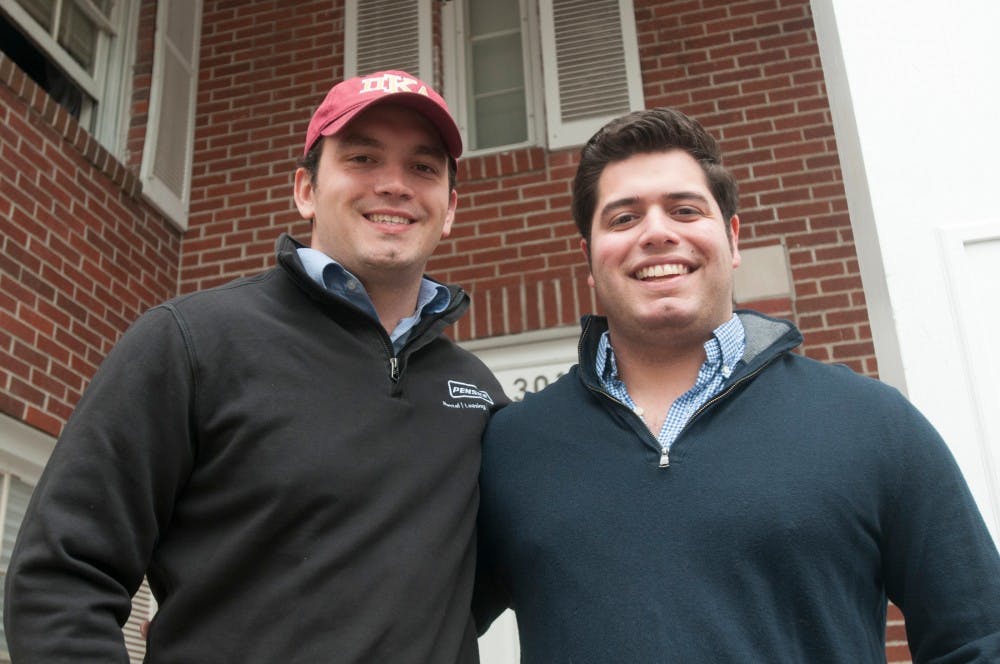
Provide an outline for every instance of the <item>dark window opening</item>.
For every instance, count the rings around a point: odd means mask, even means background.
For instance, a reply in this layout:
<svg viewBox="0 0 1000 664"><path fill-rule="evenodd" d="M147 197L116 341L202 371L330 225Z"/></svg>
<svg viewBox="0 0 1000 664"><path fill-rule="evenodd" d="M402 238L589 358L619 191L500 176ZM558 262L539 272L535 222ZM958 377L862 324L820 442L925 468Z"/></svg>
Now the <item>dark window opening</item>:
<svg viewBox="0 0 1000 664"><path fill-rule="evenodd" d="M19 29L0 13L0 49L34 81L74 117L79 119L82 105L83 93L51 60L47 55L21 33Z"/></svg>

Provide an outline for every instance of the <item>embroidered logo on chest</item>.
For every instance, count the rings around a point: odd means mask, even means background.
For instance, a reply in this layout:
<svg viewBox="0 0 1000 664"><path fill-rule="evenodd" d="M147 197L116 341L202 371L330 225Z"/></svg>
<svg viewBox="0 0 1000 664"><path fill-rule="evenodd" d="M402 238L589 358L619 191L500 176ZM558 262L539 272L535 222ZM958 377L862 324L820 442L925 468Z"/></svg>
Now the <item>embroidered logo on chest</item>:
<svg viewBox="0 0 1000 664"><path fill-rule="evenodd" d="M475 385L454 380L449 380L447 384L448 388L448 396L454 401L443 401L442 404L451 408L469 408L483 410L488 410L488 406L494 405L494 401L488 392L479 388Z"/></svg>

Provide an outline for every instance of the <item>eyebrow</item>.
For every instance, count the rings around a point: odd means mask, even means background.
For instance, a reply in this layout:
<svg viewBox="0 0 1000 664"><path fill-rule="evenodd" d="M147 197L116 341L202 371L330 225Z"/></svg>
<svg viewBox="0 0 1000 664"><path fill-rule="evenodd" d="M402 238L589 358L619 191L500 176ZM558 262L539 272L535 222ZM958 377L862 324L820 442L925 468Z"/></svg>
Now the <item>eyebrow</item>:
<svg viewBox="0 0 1000 664"><path fill-rule="evenodd" d="M699 202L706 206L710 206L710 202L703 194L693 191L683 191L665 194L659 199L668 202L691 200ZM639 201L639 197L624 197L610 201L601 208L600 214L600 218L603 218L615 210L634 205Z"/></svg>
<svg viewBox="0 0 1000 664"><path fill-rule="evenodd" d="M387 146L382 142L372 137L358 133L347 133L340 137L340 144L350 147L367 147L379 149L383 149ZM447 154L443 147L426 144L419 144L412 153L415 155L420 155L438 158L442 160L447 160Z"/></svg>

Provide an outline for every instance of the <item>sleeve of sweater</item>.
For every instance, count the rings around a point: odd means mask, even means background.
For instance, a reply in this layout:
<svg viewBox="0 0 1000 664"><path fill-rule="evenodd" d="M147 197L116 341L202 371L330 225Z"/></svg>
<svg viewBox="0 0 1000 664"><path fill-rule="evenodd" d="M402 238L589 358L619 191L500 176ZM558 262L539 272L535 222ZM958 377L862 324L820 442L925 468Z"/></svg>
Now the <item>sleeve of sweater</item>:
<svg viewBox="0 0 1000 664"><path fill-rule="evenodd" d="M511 435L507 409L494 415L484 432L482 465L480 477L480 501L477 528L477 540L476 573L472 607L478 635L482 636L498 616L512 605L502 577L499 560L501 556L499 550L503 543L498 540L498 524L503 515L497 512L503 511L502 501L498 501L491 477L492 459L499 449L503 449L505 436ZM505 426L498 426L502 420Z"/></svg>
<svg viewBox="0 0 1000 664"><path fill-rule="evenodd" d="M194 456L192 431L194 383L188 346L171 309L161 306L146 313L127 331L102 364L63 431L30 501L9 565L5 590L5 629L13 662L128 662L121 628L130 613L130 599L141 582L157 539L171 517L175 497L190 471Z"/></svg>
<svg viewBox="0 0 1000 664"><path fill-rule="evenodd" d="M491 546L480 534L478 546L475 584L473 596L473 615L476 625L477 633L480 637L485 633L496 618L510 606L510 601L502 583L499 578L491 552Z"/></svg>
<svg viewBox="0 0 1000 664"><path fill-rule="evenodd" d="M888 596L904 613L909 645L914 662L1000 662L1000 557L967 485L946 444L926 419L901 397L896 404L885 408L885 424L890 428L893 471L896 486L884 518L883 571Z"/></svg>

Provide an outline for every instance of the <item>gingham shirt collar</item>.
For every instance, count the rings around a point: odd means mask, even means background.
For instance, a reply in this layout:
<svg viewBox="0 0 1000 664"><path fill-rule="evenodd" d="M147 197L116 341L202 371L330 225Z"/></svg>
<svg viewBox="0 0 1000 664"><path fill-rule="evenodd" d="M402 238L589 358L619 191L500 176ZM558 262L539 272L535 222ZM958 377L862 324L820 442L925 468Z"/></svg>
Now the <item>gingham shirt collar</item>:
<svg viewBox="0 0 1000 664"><path fill-rule="evenodd" d="M690 418L698 409L721 391L736 365L742 357L745 349L745 329L736 314L713 331L711 338L704 343L706 359L700 368L695 384L672 404L657 439L662 449L668 450ZM595 369L608 393L637 413L638 408L630 396L624 383L619 378L615 356L608 331L604 331L600 339L595 359Z"/></svg>

